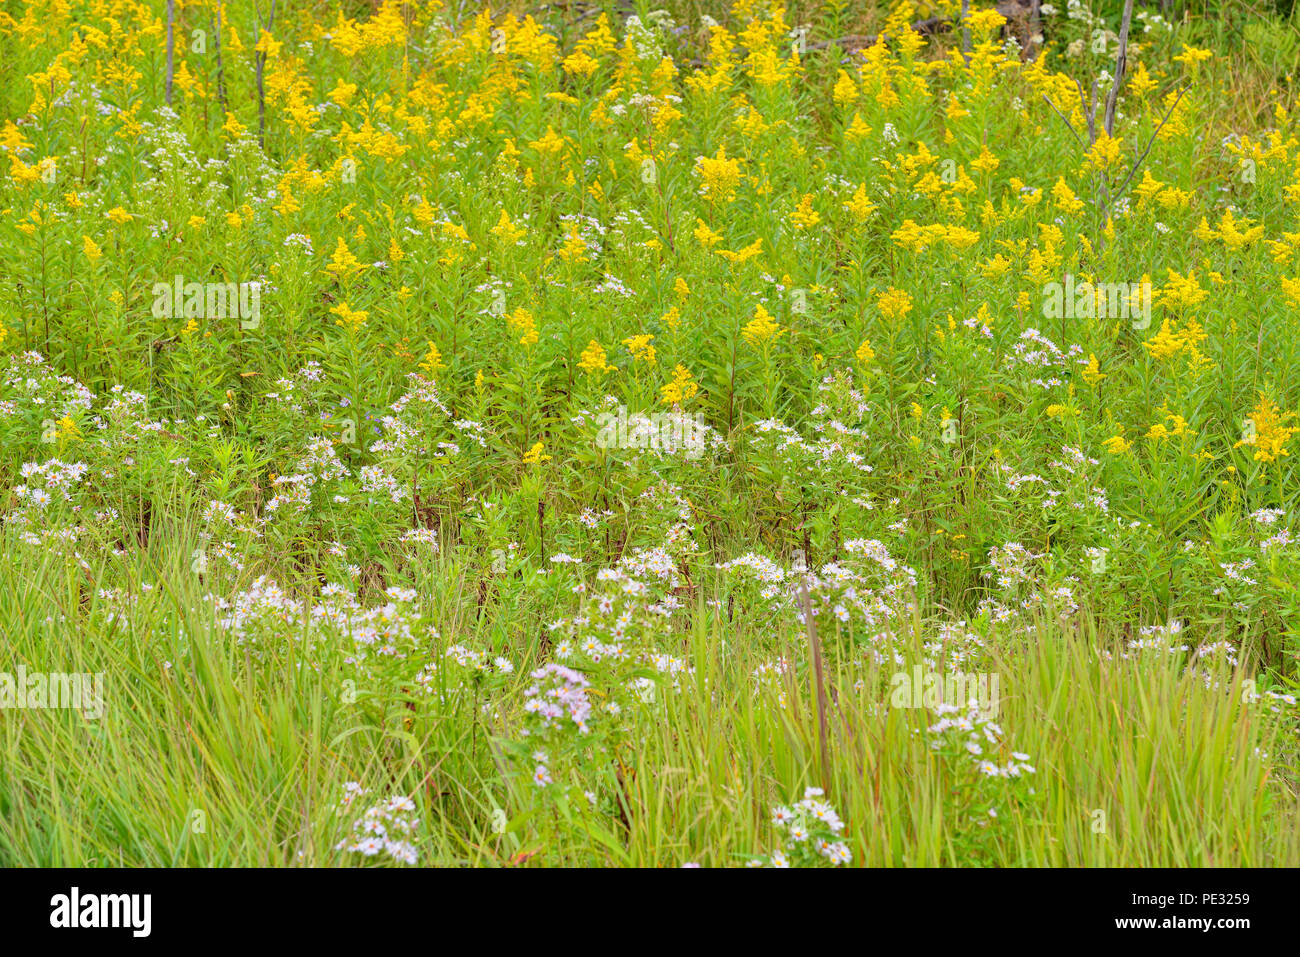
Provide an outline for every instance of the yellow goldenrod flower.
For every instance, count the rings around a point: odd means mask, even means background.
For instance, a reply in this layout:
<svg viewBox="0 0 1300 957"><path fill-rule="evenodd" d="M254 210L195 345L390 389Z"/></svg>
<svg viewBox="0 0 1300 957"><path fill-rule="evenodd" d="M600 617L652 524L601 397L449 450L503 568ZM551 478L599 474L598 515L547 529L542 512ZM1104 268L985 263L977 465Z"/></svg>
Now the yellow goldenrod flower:
<svg viewBox="0 0 1300 957"><path fill-rule="evenodd" d="M436 378L438 372L445 367L440 351L433 341L428 341L428 352L419 366L428 373L430 378Z"/></svg>
<svg viewBox="0 0 1300 957"><path fill-rule="evenodd" d="M1182 53L1174 57L1172 61L1184 64L1194 72L1197 64L1213 58L1213 51L1206 49L1194 48L1182 43Z"/></svg>
<svg viewBox="0 0 1300 957"><path fill-rule="evenodd" d="M997 169L1000 164L1000 160L989 150L986 144L981 146L981 152L979 157L971 162L972 168L985 173L990 173Z"/></svg>
<svg viewBox="0 0 1300 957"><path fill-rule="evenodd" d="M865 184L860 184L851 200L842 205L853 217L859 223L864 222L877 207L867 197Z"/></svg>
<svg viewBox="0 0 1300 957"><path fill-rule="evenodd" d="M871 134L872 129L863 119L860 115L855 113L854 117L846 129L844 134L846 139L852 142L864 139Z"/></svg>
<svg viewBox="0 0 1300 957"><path fill-rule="evenodd" d="M864 340L856 351L855 355L858 360L864 367L869 366L872 361L876 358L876 354L868 340Z"/></svg>
<svg viewBox="0 0 1300 957"><path fill-rule="evenodd" d="M838 73L836 82L833 89L832 98L836 104L845 105L852 103L859 98L859 92L856 84L851 76L845 71L841 69Z"/></svg>
<svg viewBox="0 0 1300 957"><path fill-rule="evenodd" d="M330 312L340 317L335 321L336 325L346 328L351 332L356 332L365 322L369 315L367 311L353 310L346 302L342 302L332 308Z"/></svg>
<svg viewBox="0 0 1300 957"><path fill-rule="evenodd" d="M1287 299L1293 306L1300 307L1300 277L1294 278L1281 277L1280 282L1283 292Z"/></svg>
<svg viewBox="0 0 1300 957"><path fill-rule="evenodd" d="M1102 447L1109 453L1115 455L1123 454L1131 449L1131 443L1126 440L1120 435L1116 435L1106 440L1102 443Z"/></svg>
<svg viewBox="0 0 1300 957"><path fill-rule="evenodd" d="M784 332L776 321L760 303L756 309L755 316L743 329L742 336L751 346L758 348L768 341L780 336Z"/></svg>
<svg viewBox="0 0 1300 957"><path fill-rule="evenodd" d="M336 278L342 281L359 273L366 268L365 264L361 263L350 250L344 238L340 236L335 250L325 270Z"/></svg>
<svg viewBox="0 0 1300 957"><path fill-rule="evenodd" d="M697 226L693 233L694 237L704 248L708 249L722 241L723 237L708 227L702 219L697 219Z"/></svg>
<svg viewBox="0 0 1300 957"><path fill-rule="evenodd" d="M583 262L588 260L588 250L587 245L580 232L580 222L574 218L569 224L566 239L557 254L561 259L567 262Z"/></svg>
<svg viewBox="0 0 1300 957"><path fill-rule="evenodd" d="M1088 363L1080 375L1086 383L1095 388L1107 375L1099 371L1099 364L1095 355L1090 353Z"/></svg>
<svg viewBox="0 0 1300 957"><path fill-rule="evenodd" d="M758 237L754 242L738 251L724 250L719 250L717 254L721 257L733 263L743 263L756 256L761 252L763 242L762 237Z"/></svg>
<svg viewBox="0 0 1300 957"><path fill-rule="evenodd" d="M532 313L521 306L515 310L506 317L508 326L513 332L520 334L519 343L526 347L530 347L539 341L539 336Z"/></svg>
<svg viewBox="0 0 1300 957"><path fill-rule="evenodd" d="M592 340L581 354L578 367L592 374L607 372L614 368L608 364L606 351L598 342Z"/></svg>
<svg viewBox="0 0 1300 957"><path fill-rule="evenodd" d="M1158 86L1157 82L1152 79L1144 63L1139 63L1136 69L1127 81L1128 90L1133 96L1144 99L1146 95Z"/></svg>
<svg viewBox="0 0 1300 957"><path fill-rule="evenodd" d="M544 155L553 156L563 151L567 145L565 139L556 132L552 126L548 125L546 133L541 139L529 143L528 145Z"/></svg>
<svg viewBox="0 0 1300 957"><path fill-rule="evenodd" d="M724 146L720 146L714 157L701 156L696 159L695 171L700 180L700 195L712 202L716 201L729 202L734 200L736 191L743 178L739 159L727 159Z"/></svg>
<svg viewBox="0 0 1300 957"><path fill-rule="evenodd" d="M798 205L792 213L791 218L797 230L803 230L810 229L818 224L821 218L819 213L812 207L813 194L805 194L801 199Z"/></svg>
<svg viewBox="0 0 1300 957"><path fill-rule="evenodd" d="M497 236L506 245L512 245L522 239L527 234L527 230L515 225L506 210L502 208L496 225L489 230L491 234Z"/></svg>
<svg viewBox="0 0 1300 957"><path fill-rule="evenodd" d="M1102 129L1093 145L1086 154L1085 168L1092 169L1102 172L1108 172L1117 168L1121 162L1121 140L1110 136Z"/></svg>
<svg viewBox="0 0 1300 957"><path fill-rule="evenodd" d="M544 443L539 441L532 446L525 454L522 460L523 465L530 465L539 464L551 460L552 456L543 453Z"/></svg>
<svg viewBox="0 0 1300 957"><path fill-rule="evenodd" d="M970 11L965 18L965 22L969 25L972 34L977 38L990 34L1001 28L1006 21L1005 17L993 9Z"/></svg>
<svg viewBox="0 0 1300 957"><path fill-rule="evenodd" d="M656 364L656 353L655 348L651 343L655 336L647 334L629 337L621 341L626 346L635 362L644 362L648 365L652 366Z"/></svg>
<svg viewBox="0 0 1300 957"><path fill-rule="evenodd" d="M1285 447L1293 435L1300 432L1300 427L1285 425L1289 420L1296 417L1296 413L1290 412L1283 414L1273 401L1261 392L1256 406L1247 420L1247 430L1242 440L1234 444L1234 448L1249 446L1254 449L1254 460L1267 463L1275 462L1281 456L1288 456L1289 452Z"/></svg>
<svg viewBox="0 0 1300 957"><path fill-rule="evenodd" d="M913 300L907 292L895 288L891 288L878 297L876 305L883 318L890 320L903 318L913 309Z"/></svg>
<svg viewBox="0 0 1300 957"><path fill-rule="evenodd" d="M1067 214L1077 214L1085 208L1085 204L1074 194L1062 176L1052 188L1052 195L1057 208Z"/></svg>
<svg viewBox="0 0 1300 957"><path fill-rule="evenodd" d="M672 380L660 388L663 404L671 406L681 405L693 398L698 392L698 386L689 370L679 363L675 368Z"/></svg>

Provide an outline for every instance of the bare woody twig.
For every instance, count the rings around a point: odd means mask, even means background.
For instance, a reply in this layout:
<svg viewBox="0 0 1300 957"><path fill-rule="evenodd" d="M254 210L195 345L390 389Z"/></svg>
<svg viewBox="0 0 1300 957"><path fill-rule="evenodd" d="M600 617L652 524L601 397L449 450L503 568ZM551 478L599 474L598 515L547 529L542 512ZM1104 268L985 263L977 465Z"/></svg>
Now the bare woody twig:
<svg viewBox="0 0 1300 957"><path fill-rule="evenodd" d="M1111 88L1106 98L1101 127L1108 138L1112 138L1119 93L1125 78L1127 63L1127 54L1133 6L1133 0L1125 0L1122 16L1116 63ZM1108 179L1102 171L1098 172L1099 195L1097 205L1103 219L1107 216L1112 196L1123 192L1149 153L1154 141L1170 118L1188 87L1184 87L1161 121L1142 153L1136 160L1118 189L1112 191ZM1099 133L1096 116L1098 105L1098 79L1093 78L1090 94L1086 99L1081 82L1075 77L1074 82L1088 126L1088 150L1096 144ZM1067 118L1059 111L1045 94L1044 99L1083 148L1082 139Z"/></svg>
<svg viewBox="0 0 1300 957"><path fill-rule="evenodd" d="M971 46L970 31L967 19L969 12L969 0L962 0L961 5L962 37L962 54L965 61L969 62L969 54Z"/></svg>
<svg viewBox="0 0 1300 957"><path fill-rule="evenodd" d="M1082 86L1076 76L1074 80L1080 101L1082 111L1087 119L1089 138L1089 148L1096 142L1095 120L1097 83L1094 79L1091 90L1091 102L1085 96Z"/></svg>
<svg viewBox="0 0 1300 957"><path fill-rule="evenodd" d="M1079 144L1081 148L1086 149L1081 139L1068 119L1055 106L1046 94L1042 94L1045 101L1053 111L1061 120L1074 137Z"/></svg>
<svg viewBox="0 0 1300 957"><path fill-rule="evenodd" d="M1149 153L1156 138L1167 123L1176 109L1182 98L1191 87L1190 83L1181 89L1177 97L1166 113L1148 141L1147 145L1130 170L1127 176L1116 192L1122 192L1127 186Z"/></svg>
<svg viewBox="0 0 1300 957"><path fill-rule="evenodd" d="M1108 137L1113 134L1114 122L1119 91L1125 78L1129 32L1133 5L1133 0L1126 0L1123 11L1115 73L1111 89L1106 104L1104 119L1104 127Z"/></svg>

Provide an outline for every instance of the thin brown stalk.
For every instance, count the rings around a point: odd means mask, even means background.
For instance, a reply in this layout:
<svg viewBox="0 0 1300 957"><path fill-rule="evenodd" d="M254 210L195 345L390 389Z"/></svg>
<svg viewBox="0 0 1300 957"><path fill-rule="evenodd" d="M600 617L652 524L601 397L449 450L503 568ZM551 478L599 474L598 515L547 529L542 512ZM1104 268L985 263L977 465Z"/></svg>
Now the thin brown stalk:
<svg viewBox="0 0 1300 957"><path fill-rule="evenodd" d="M813 618L805 575L800 581L800 597L813 661L816 685L816 703L818 715L818 728L822 787L829 794L830 767L827 720L827 709L825 688L824 665L820 641Z"/></svg>

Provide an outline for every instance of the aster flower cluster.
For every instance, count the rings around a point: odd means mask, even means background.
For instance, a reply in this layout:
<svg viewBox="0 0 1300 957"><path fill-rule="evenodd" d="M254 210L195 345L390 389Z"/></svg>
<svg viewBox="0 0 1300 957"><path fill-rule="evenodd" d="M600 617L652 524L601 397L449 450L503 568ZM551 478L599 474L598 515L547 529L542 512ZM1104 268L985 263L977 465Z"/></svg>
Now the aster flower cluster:
<svg viewBox="0 0 1300 957"><path fill-rule="evenodd" d="M421 821L415 814L417 805L407 796L396 796L368 808L353 821L350 835L335 846L335 850L360 854L370 859L384 854L388 860L400 864L413 865L418 863L418 853L413 842ZM360 798L370 792L356 782L348 782L344 787L344 795L340 805L340 811L350 811Z"/></svg>
<svg viewBox="0 0 1300 957"><path fill-rule="evenodd" d="M941 703L936 710L940 717L938 721L928 727L927 732L933 736L929 744L933 750L946 753L964 753L976 762L980 774L995 778L1015 778L1036 773L1028 754L1011 750L1005 760L999 760L1006 750L1002 739L1004 731L999 724L982 712L977 701L972 700L963 707Z"/></svg>
<svg viewBox="0 0 1300 957"><path fill-rule="evenodd" d="M591 731L588 722L592 713L592 707L587 695L590 684L586 676L575 670L553 662L548 662L530 674L534 682L525 692L524 710L545 733L565 727L567 721L583 735Z"/></svg>
<svg viewBox="0 0 1300 957"><path fill-rule="evenodd" d="M788 805L778 805L772 811L772 821L782 837L782 847L768 856L751 859L749 866L784 868L794 867L839 866L851 863L853 854L844 839L845 824L831 804L824 799L824 790L816 787L807 787L803 799Z"/></svg>

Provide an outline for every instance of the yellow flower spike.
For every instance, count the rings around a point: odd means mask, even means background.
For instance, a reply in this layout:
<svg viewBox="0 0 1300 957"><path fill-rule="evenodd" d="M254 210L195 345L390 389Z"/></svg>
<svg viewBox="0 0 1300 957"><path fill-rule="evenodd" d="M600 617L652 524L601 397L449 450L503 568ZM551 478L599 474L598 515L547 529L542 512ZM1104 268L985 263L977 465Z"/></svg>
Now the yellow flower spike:
<svg viewBox="0 0 1300 957"><path fill-rule="evenodd" d="M1000 164L1000 159L988 149L987 144L982 144L979 157L971 162L971 166L976 170L983 173L990 173L996 170Z"/></svg>
<svg viewBox="0 0 1300 957"><path fill-rule="evenodd" d="M855 353L855 356L864 368L869 366L871 362L875 360L876 354L868 339L863 341Z"/></svg>
<svg viewBox="0 0 1300 957"><path fill-rule="evenodd" d="M1122 160L1121 139L1112 137L1102 130L1093 145L1086 153L1085 168L1105 172L1113 171L1120 166Z"/></svg>
<svg viewBox="0 0 1300 957"><path fill-rule="evenodd" d="M1085 208L1085 204L1075 194L1061 176L1053 187L1051 192L1055 203L1058 209L1069 215L1077 214Z"/></svg>
<svg viewBox="0 0 1300 957"><path fill-rule="evenodd" d="M1127 81L1127 85L1130 93L1137 98L1143 98L1158 86L1157 82L1152 79L1144 63L1139 63L1136 69Z"/></svg>
<svg viewBox="0 0 1300 957"><path fill-rule="evenodd" d="M672 380L660 388L662 404L672 406L683 405L697 394L698 386L689 370L679 363L674 370Z"/></svg>
<svg viewBox="0 0 1300 957"><path fill-rule="evenodd" d="M565 241L559 250L557 254L561 259L567 262L584 262L588 260L588 250L586 242L581 235L579 220L575 219L570 222Z"/></svg>
<svg viewBox="0 0 1300 957"><path fill-rule="evenodd" d="M1088 362L1081 375L1085 382L1095 389L1099 384L1107 375L1100 372L1098 360L1095 355L1090 353Z"/></svg>
<svg viewBox="0 0 1300 957"><path fill-rule="evenodd" d="M992 34L1001 28L1008 20L994 9L984 9L968 13L965 19L973 36L978 39Z"/></svg>
<svg viewBox="0 0 1300 957"><path fill-rule="evenodd" d="M1276 462L1280 456L1289 456L1289 452L1285 447L1292 437L1300 431L1300 427L1286 425L1288 421L1297 417L1295 412L1283 413L1271 399L1261 392L1256 406L1247 419L1242 440L1234 444L1234 448L1248 446L1254 449L1253 460L1267 463Z"/></svg>
<svg viewBox="0 0 1300 957"><path fill-rule="evenodd" d="M756 309L755 315L742 331L742 336L753 348L759 348L768 341L779 337L784 331L763 305L759 304Z"/></svg>
<svg viewBox="0 0 1300 957"><path fill-rule="evenodd" d="M334 323L354 333L367 321L369 313L365 311L353 310L346 302L341 302L329 311L340 317Z"/></svg>
<svg viewBox="0 0 1300 957"><path fill-rule="evenodd" d="M1294 278L1281 277L1280 284L1283 292L1290 305L1300 308L1300 277Z"/></svg>
<svg viewBox="0 0 1300 957"><path fill-rule="evenodd" d="M736 190L745 178L741 170L741 161L737 159L727 159L724 146L720 145L714 157L701 156L696 159L695 171L700 181L700 195L711 202L720 201L728 203L735 199Z"/></svg>
<svg viewBox="0 0 1300 957"><path fill-rule="evenodd" d="M445 366L440 351L433 341L428 341L428 351L424 359L420 364L420 368L425 370L428 374L430 378L436 378L437 373Z"/></svg>
<svg viewBox="0 0 1300 957"><path fill-rule="evenodd" d="M526 309L520 306L506 317L508 328L513 332L519 334L519 344L529 347L537 343L540 337L532 313Z"/></svg>
<svg viewBox="0 0 1300 957"><path fill-rule="evenodd" d="M651 343L655 336L648 333L627 338L621 341L626 346L635 362L639 363L643 362L653 367L656 363L656 349Z"/></svg>
<svg viewBox="0 0 1300 957"><path fill-rule="evenodd" d="M524 238L527 234L527 230L514 224L506 210L502 208L496 225L489 230L491 234L498 237L504 245L513 245Z"/></svg>
<svg viewBox="0 0 1300 957"><path fill-rule="evenodd" d="M1194 48L1182 43L1182 53L1173 57L1173 61L1186 65L1191 73L1195 73L1199 63L1212 59L1214 55L1212 50L1206 49Z"/></svg>
<svg viewBox="0 0 1300 957"><path fill-rule="evenodd" d="M847 210L855 220L860 223L864 222L877 207L867 198L865 183L859 185L852 199L842 205Z"/></svg>
<svg viewBox="0 0 1300 957"><path fill-rule="evenodd" d="M722 241L723 237L708 227L702 219L697 219L697 228L692 232L697 241L706 249L708 249Z"/></svg>
<svg viewBox="0 0 1300 957"><path fill-rule="evenodd" d="M791 215L791 219L797 230L805 230L810 229L820 223L821 219L820 215L812 206L813 194L805 194Z"/></svg>
<svg viewBox="0 0 1300 957"><path fill-rule="evenodd" d="M367 266L360 262L351 251L345 239L340 236L335 250L325 270L340 281L348 279L364 270Z"/></svg>
<svg viewBox="0 0 1300 957"><path fill-rule="evenodd" d="M855 142L864 139L871 134L872 128L864 121L860 115L855 113L854 118L845 130L845 139L851 142Z"/></svg>
<svg viewBox="0 0 1300 957"><path fill-rule="evenodd" d="M606 352L598 342L592 340L581 354L578 367L592 374L602 374L615 368L609 365Z"/></svg>
<svg viewBox="0 0 1300 957"><path fill-rule="evenodd" d="M719 250L717 255L733 263L743 263L756 256L761 252L763 241L762 237L758 237L754 242L738 251L724 250Z"/></svg>
<svg viewBox="0 0 1300 957"><path fill-rule="evenodd" d="M904 318L913 308L913 301L911 296L905 291L894 288L889 289L878 297L876 304L883 318L890 320Z"/></svg>
<svg viewBox="0 0 1300 957"><path fill-rule="evenodd" d="M527 465L539 464L551 460L552 456L543 453L544 443L539 441L532 446L525 454L522 460L522 464Z"/></svg>
<svg viewBox="0 0 1300 957"><path fill-rule="evenodd" d="M1132 444L1119 435L1116 435L1104 441L1102 444L1103 449L1110 454L1115 455L1119 455L1129 451Z"/></svg>

